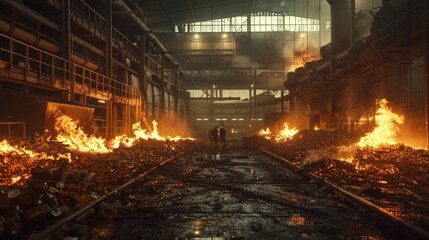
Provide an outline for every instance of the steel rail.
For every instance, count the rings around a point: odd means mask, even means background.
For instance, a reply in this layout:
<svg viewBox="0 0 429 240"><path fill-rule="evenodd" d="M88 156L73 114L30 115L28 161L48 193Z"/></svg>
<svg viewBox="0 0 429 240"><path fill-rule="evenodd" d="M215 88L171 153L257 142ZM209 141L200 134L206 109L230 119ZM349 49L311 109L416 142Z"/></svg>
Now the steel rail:
<svg viewBox="0 0 429 240"><path fill-rule="evenodd" d="M122 185L99 197L80 209L61 219L52 224L46 228L42 231L33 236L30 236L26 239L31 240L51 239L54 232L62 226L67 223L88 212L94 207L104 201L117 194L131 185L137 182L153 171L166 164L190 152L195 148L191 146L191 148L176 155L162 162L157 164L149 169L145 171L136 177L128 181Z"/></svg>
<svg viewBox="0 0 429 240"><path fill-rule="evenodd" d="M394 215L385 209L375 204L340 187L334 183L315 174L307 171L305 169L294 164L288 160L269 151L265 149L260 147L259 150L263 153L275 159L284 163L291 168L296 172L299 172L322 183L326 186L333 190L334 193L343 199L346 198L352 201L362 207L368 212L377 214L381 219L383 219L394 226L396 230L400 229L401 231L400 233L414 239L429 239L429 232L421 228L410 223L408 223L404 220Z"/></svg>

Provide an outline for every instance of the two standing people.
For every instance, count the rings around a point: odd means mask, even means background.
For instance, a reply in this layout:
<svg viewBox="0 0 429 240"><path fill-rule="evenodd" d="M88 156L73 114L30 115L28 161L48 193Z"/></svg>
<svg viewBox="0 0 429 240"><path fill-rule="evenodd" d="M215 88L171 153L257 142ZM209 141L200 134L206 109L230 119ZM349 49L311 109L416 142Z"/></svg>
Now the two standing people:
<svg viewBox="0 0 429 240"><path fill-rule="evenodd" d="M218 139L220 138L221 145L224 150L226 147L226 143L225 139L226 135L226 130L222 127L221 126L219 130L217 126L214 127L216 128L209 130L210 149L217 149L218 145Z"/></svg>

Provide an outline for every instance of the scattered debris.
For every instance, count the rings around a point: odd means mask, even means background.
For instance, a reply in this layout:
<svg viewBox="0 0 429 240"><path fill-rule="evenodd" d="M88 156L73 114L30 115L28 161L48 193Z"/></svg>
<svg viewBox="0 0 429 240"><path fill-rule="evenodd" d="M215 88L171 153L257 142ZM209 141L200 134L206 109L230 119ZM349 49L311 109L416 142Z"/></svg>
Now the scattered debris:
<svg viewBox="0 0 429 240"><path fill-rule="evenodd" d="M137 140L132 147L120 147L107 154L72 152L64 144L52 141L48 132L41 135L37 134L33 139L21 139L10 143L10 147L21 151L0 151L0 238L19 238L20 234L28 234L32 226L39 225L48 220L58 219L80 208L100 196L136 176L141 172L191 147L195 141L175 141ZM73 227L69 226L70 236L82 236L88 231L83 227L77 225ZM42 147L43 154L37 154Z"/></svg>

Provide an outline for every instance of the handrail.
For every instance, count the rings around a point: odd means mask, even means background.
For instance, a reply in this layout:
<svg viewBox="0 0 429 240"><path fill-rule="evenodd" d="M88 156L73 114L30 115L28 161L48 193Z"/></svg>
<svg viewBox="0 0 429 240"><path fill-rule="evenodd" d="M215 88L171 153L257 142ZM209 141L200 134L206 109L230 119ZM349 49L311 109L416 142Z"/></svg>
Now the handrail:
<svg viewBox="0 0 429 240"><path fill-rule="evenodd" d="M71 3L71 4L75 6L73 9L74 10L79 13L81 13L81 15L89 20L90 22L95 21L95 24L98 24L97 28L98 27L104 28L106 25L106 19L100 14L96 11L89 5L84 1L80 0L72 0ZM95 19L91 19L91 13L94 14ZM89 11L88 12L88 14L85 14L85 10ZM79 6L82 6L83 8L84 9L80 9Z"/></svg>
<svg viewBox="0 0 429 240"><path fill-rule="evenodd" d="M89 91L106 91L114 96L127 97L132 97L136 94L135 99L141 97L141 93L134 87L103 75L99 73L69 61L63 58L37 48L31 46L27 44L0 33L0 37L8 39L13 42L18 43L25 46L28 50L25 50L26 54L22 54L9 49L4 48L0 46L0 52L8 53L9 61L12 65L8 68L12 71L12 67L23 68L26 72L28 71L38 73L38 77L50 74L51 80L48 84L44 84L56 88L58 88L54 81L55 78L70 79L68 74L72 74L76 78L75 82L82 84L82 87L87 86ZM18 57L25 61L24 66L19 66L18 63L14 63L13 60ZM72 69L67 69L67 64L71 64ZM62 90L66 89L64 82L61 88ZM32 50L34 54L27 55Z"/></svg>
<svg viewBox="0 0 429 240"><path fill-rule="evenodd" d="M142 116L148 129L151 130L150 121L151 117L147 111L145 104L147 104L142 94L138 88L125 83L121 82L80 65L74 63L63 58L37 48L8 36L0 33L0 38L5 38L11 42L4 46L0 45L0 62L2 67L0 69L0 75L5 75L11 79L33 83L43 86L48 86L57 89L71 91L72 76L74 79L74 92L97 98L108 100L112 99L115 101L133 106L140 110L138 113L138 120ZM24 53L14 52L12 46L16 43L25 46ZM22 66L19 62L23 62Z"/></svg>

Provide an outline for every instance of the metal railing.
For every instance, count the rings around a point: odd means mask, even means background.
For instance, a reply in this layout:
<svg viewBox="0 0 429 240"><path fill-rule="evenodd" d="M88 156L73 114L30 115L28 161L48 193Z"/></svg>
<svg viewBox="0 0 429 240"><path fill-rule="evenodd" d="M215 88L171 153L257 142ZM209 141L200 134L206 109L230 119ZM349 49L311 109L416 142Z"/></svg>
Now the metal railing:
<svg viewBox="0 0 429 240"><path fill-rule="evenodd" d="M3 34L0 34L0 75L7 78L20 81L28 82L51 87L58 89L72 91L71 87L72 81L74 84L74 92L93 97L105 99L116 98L123 98L136 99L141 97L139 90L135 87L105 76L104 75L79 65L47 52L36 48L19 41Z"/></svg>
<svg viewBox="0 0 429 240"><path fill-rule="evenodd" d="M81 0L71 0L71 4L73 12L76 13L76 17L80 17L84 19L89 23L88 27L93 30L101 36L105 36L106 23L106 19L101 15L96 12L93 8L83 1Z"/></svg>
<svg viewBox="0 0 429 240"><path fill-rule="evenodd" d="M25 138L26 136L26 123L24 122L0 122L0 127L5 126L7 127L7 139L9 140L12 138L18 138L22 137ZM16 133L15 131L17 127L18 129L18 133L20 132L21 134L14 134Z"/></svg>

